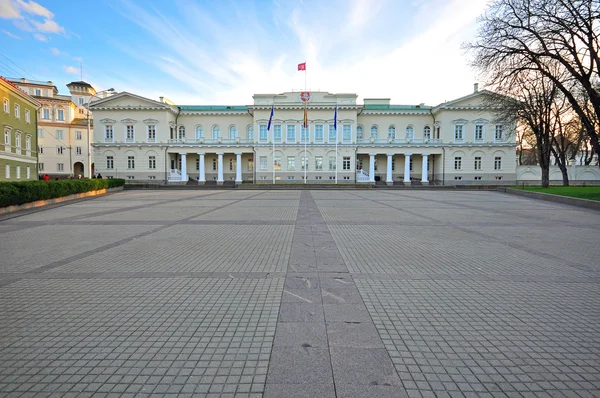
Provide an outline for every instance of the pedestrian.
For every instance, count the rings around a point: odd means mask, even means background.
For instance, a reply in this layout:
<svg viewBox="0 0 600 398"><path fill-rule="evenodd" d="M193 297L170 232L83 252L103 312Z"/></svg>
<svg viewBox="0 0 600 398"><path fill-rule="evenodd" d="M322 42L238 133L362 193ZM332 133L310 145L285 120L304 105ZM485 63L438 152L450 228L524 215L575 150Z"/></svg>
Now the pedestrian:
<svg viewBox="0 0 600 398"><path fill-rule="evenodd" d="M97 179L102 179L102 175L99 173L98 172Z"/></svg>
<svg viewBox="0 0 600 398"><path fill-rule="evenodd" d="M43 178L44 178L44 181L49 181L50 179L50 178L46 173Z"/></svg>

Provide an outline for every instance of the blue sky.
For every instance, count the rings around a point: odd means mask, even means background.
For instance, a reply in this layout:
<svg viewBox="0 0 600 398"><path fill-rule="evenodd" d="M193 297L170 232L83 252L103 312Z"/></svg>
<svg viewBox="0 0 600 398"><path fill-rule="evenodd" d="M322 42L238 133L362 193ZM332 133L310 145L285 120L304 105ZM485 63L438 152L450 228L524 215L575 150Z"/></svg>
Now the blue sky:
<svg viewBox="0 0 600 398"><path fill-rule="evenodd" d="M251 104L253 93L275 93L304 89L304 74L297 71L297 63L307 62L307 84L309 90L357 93L361 98L386 97L399 104L426 103L432 105L468 94L477 78L460 46L462 42L471 40L476 30L476 18L484 11L486 0L339 0L317 1L288 0L254 1L249 0L231 1L176 0L171 1L119 0L70 2L62 0L0 0L0 75L53 81L62 93L68 93L65 84L81 78L79 63L83 63L83 78L100 90L112 87L119 91L128 91L154 99L164 96L180 104Z"/></svg>

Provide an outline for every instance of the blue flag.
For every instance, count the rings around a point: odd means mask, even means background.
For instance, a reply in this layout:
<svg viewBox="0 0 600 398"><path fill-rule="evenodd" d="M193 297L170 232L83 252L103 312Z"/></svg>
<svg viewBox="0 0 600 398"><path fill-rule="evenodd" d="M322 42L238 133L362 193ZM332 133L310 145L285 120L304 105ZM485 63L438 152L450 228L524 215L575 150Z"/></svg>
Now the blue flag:
<svg viewBox="0 0 600 398"><path fill-rule="evenodd" d="M334 115L334 128L337 132L337 114L338 106L337 103L335 108Z"/></svg>
<svg viewBox="0 0 600 398"><path fill-rule="evenodd" d="M272 121L274 114L274 105L273 103L272 107L269 120L267 128L268 131L270 131L270 126L271 128Z"/></svg>

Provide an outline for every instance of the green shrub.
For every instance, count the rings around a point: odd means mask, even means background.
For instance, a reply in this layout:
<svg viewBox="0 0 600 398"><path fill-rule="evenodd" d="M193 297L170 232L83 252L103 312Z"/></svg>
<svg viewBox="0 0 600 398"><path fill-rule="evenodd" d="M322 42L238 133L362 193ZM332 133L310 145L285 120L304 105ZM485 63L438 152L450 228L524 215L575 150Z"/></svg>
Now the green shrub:
<svg viewBox="0 0 600 398"><path fill-rule="evenodd" d="M125 179L84 179L80 180L37 181L15 182L0 182L0 207L4 207L12 205L19 205L39 200L45 200L96 190L123 186L125 183Z"/></svg>

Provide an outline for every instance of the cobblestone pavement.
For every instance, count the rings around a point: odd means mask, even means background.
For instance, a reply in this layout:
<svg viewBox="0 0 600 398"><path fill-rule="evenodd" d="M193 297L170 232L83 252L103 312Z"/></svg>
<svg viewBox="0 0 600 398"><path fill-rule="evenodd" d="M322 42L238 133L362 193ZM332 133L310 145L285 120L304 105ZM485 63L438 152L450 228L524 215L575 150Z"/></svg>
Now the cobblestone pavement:
<svg viewBox="0 0 600 398"><path fill-rule="evenodd" d="M491 192L409 190L295 191L261 190L128 191L0 218L0 397L92 396L304 397L600 397L600 212Z"/></svg>

